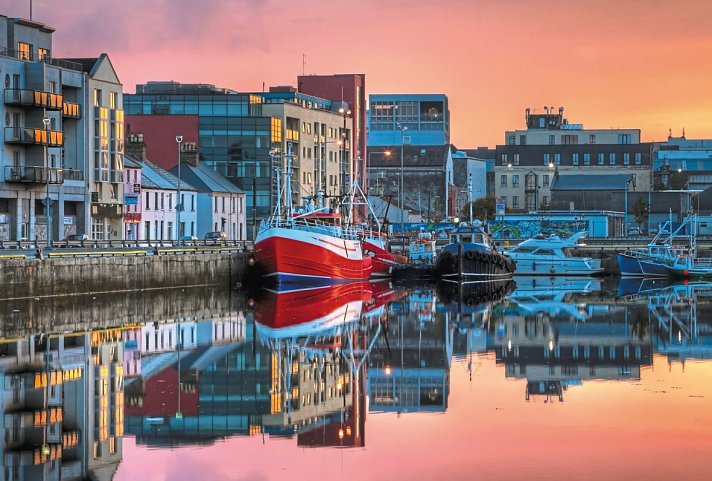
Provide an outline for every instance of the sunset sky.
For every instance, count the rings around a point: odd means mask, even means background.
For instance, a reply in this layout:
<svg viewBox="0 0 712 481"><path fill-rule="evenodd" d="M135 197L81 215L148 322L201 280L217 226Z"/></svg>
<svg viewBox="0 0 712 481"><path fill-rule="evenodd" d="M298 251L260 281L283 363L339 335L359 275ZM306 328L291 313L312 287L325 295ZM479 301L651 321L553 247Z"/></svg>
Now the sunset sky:
<svg viewBox="0 0 712 481"><path fill-rule="evenodd" d="M33 0L33 19L55 28L54 57L88 57L108 52L127 93L135 92L135 84L153 80L172 80L185 83L207 83L236 90L255 91L271 85L295 84L303 69L302 56L306 54L306 74L366 73L367 93L446 93L451 101L451 141L461 149L503 143L505 129L523 128L525 107L564 106L568 121L590 128L641 128L643 141L665 140L669 127L677 137L685 127L688 138L712 138L712 4L707 0L581 0L577 2L553 0L153 0ZM29 18L29 0L0 0L0 14Z"/></svg>

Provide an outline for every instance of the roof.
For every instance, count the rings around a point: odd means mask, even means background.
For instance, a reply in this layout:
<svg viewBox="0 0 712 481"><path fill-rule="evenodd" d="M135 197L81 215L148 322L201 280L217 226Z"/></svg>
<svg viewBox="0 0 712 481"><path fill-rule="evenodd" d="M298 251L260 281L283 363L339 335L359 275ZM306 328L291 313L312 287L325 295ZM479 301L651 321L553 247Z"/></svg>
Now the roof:
<svg viewBox="0 0 712 481"><path fill-rule="evenodd" d="M138 162L134 160L127 156L125 156L124 159L124 167L133 168L142 168L142 165Z"/></svg>
<svg viewBox="0 0 712 481"><path fill-rule="evenodd" d="M93 69L99 58L100 57L93 57L91 58L63 58L61 59L78 64L82 66L82 71L87 73L91 73Z"/></svg>
<svg viewBox="0 0 712 481"><path fill-rule="evenodd" d="M448 154L455 148L448 144L446 145L407 145L403 146L403 163L404 167L436 167L441 168L447 163ZM400 167L401 159L400 154L401 150L401 146L380 146L376 147L367 147L369 168L388 167ZM390 152L390 155L385 155L385 152Z"/></svg>
<svg viewBox="0 0 712 481"><path fill-rule="evenodd" d="M626 190L626 184L632 177L628 174L605 174L601 175L556 175L551 185L550 190L554 191L581 190Z"/></svg>
<svg viewBox="0 0 712 481"><path fill-rule="evenodd" d="M127 158L131 162L140 165L141 169L142 188L148 188L170 190L175 190L178 188L179 180L176 176L149 161L140 161L138 158L125 155L125 162ZM184 177L180 184L181 190L190 191L194 191L197 189L186 181Z"/></svg>
<svg viewBox="0 0 712 481"><path fill-rule="evenodd" d="M242 194L244 192L236 186L230 181L212 168L202 163L196 167L183 161L181 164L181 179L194 187L197 191L202 193L209 192ZM174 166L171 170L172 173L177 173L178 166Z"/></svg>

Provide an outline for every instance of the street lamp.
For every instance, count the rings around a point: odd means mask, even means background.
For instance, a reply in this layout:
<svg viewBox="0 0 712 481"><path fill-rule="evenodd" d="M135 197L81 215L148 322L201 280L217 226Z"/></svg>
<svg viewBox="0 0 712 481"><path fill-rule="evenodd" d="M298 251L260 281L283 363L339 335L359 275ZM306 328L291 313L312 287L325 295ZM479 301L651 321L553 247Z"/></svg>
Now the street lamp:
<svg viewBox="0 0 712 481"><path fill-rule="evenodd" d="M407 131L407 127L400 124L401 123L396 123L396 127L401 133L400 158L400 177L399 198L399 202L401 226L401 235L405 234L404 225L404 220L403 189L404 185L403 180L404 158L404 142L405 132Z"/></svg>
<svg viewBox="0 0 712 481"><path fill-rule="evenodd" d="M381 151L369 152L367 155L368 164L368 168L372 167L371 166L371 159L373 155L382 155L386 157L386 158L390 158L391 154L391 150L384 150L386 151ZM381 171L378 172L376 180L377 180L376 187L377 195L381 195L378 187L379 183L379 179L385 178L385 172Z"/></svg>
<svg viewBox="0 0 712 481"><path fill-rule="evenodd" d="M51 203L49 190L50 178L49 146L50 134L50 127L51 119L47 117L42 119L45 129L46 137L45 141L46 145L45 148L46 172L46 187L45 210L47 221L47 246L50 247L52 240Z"/></svg>
<svg viewBox="0 0 712 481"><path fill-rule="evenodd" d="M181 236L181 212L183 207L182 203L181 194L181 155L180 157L181 149L181 144L183 140L182 135L176 135L175 139L177 143L178 149L178 167L177 171L178 175L177 201L176 204L176 214L177 218L176 225L177 240L180 240Z"/></svg>
<svg viewBox="0 0 712 481"><path fill-rule="evenodd" d="M634 190L635 188L635 178L631 177L625 180L626 184L624 202L624 230L623 235L626 236L627 234L627 227L628 207L628 193L629 187L632 182Z"/></svg>

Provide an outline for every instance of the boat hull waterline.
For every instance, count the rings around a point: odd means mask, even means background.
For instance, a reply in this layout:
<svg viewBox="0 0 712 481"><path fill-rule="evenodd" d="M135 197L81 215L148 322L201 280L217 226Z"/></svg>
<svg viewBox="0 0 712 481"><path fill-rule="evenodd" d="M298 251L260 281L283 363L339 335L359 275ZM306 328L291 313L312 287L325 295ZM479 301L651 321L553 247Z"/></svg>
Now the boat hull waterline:
<svg viewBox="0 0 712 481"><path fill-rule="evenodd" d="M259 234L254 248L256 257L267 273L266 277L280 284L298 284L305 283L323 285L344 282L349 282L368 279L372 271L372 261L370 257L364 257L358 240L345 239L306 230L272 227Z"/></svg>

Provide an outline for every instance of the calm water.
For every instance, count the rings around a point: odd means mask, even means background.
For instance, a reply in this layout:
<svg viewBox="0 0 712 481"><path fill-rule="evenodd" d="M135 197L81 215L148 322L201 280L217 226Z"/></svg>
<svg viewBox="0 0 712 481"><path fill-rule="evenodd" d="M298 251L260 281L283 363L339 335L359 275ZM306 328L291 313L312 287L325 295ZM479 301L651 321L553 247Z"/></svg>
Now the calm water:
<svg viewBox="0 0 712 481"><path fill-rule="evenodd" d="M396 287L386 283L361 283L296 293L245 293L206 288L86 296L74 298L0 301L2 320L0 374L3 378L4 479L80 479L92 475L105 480L382 480L487 479L510 480L704 480L712 478L712 283L678 285L586 279L517 279L516 285Z"/></svg>

